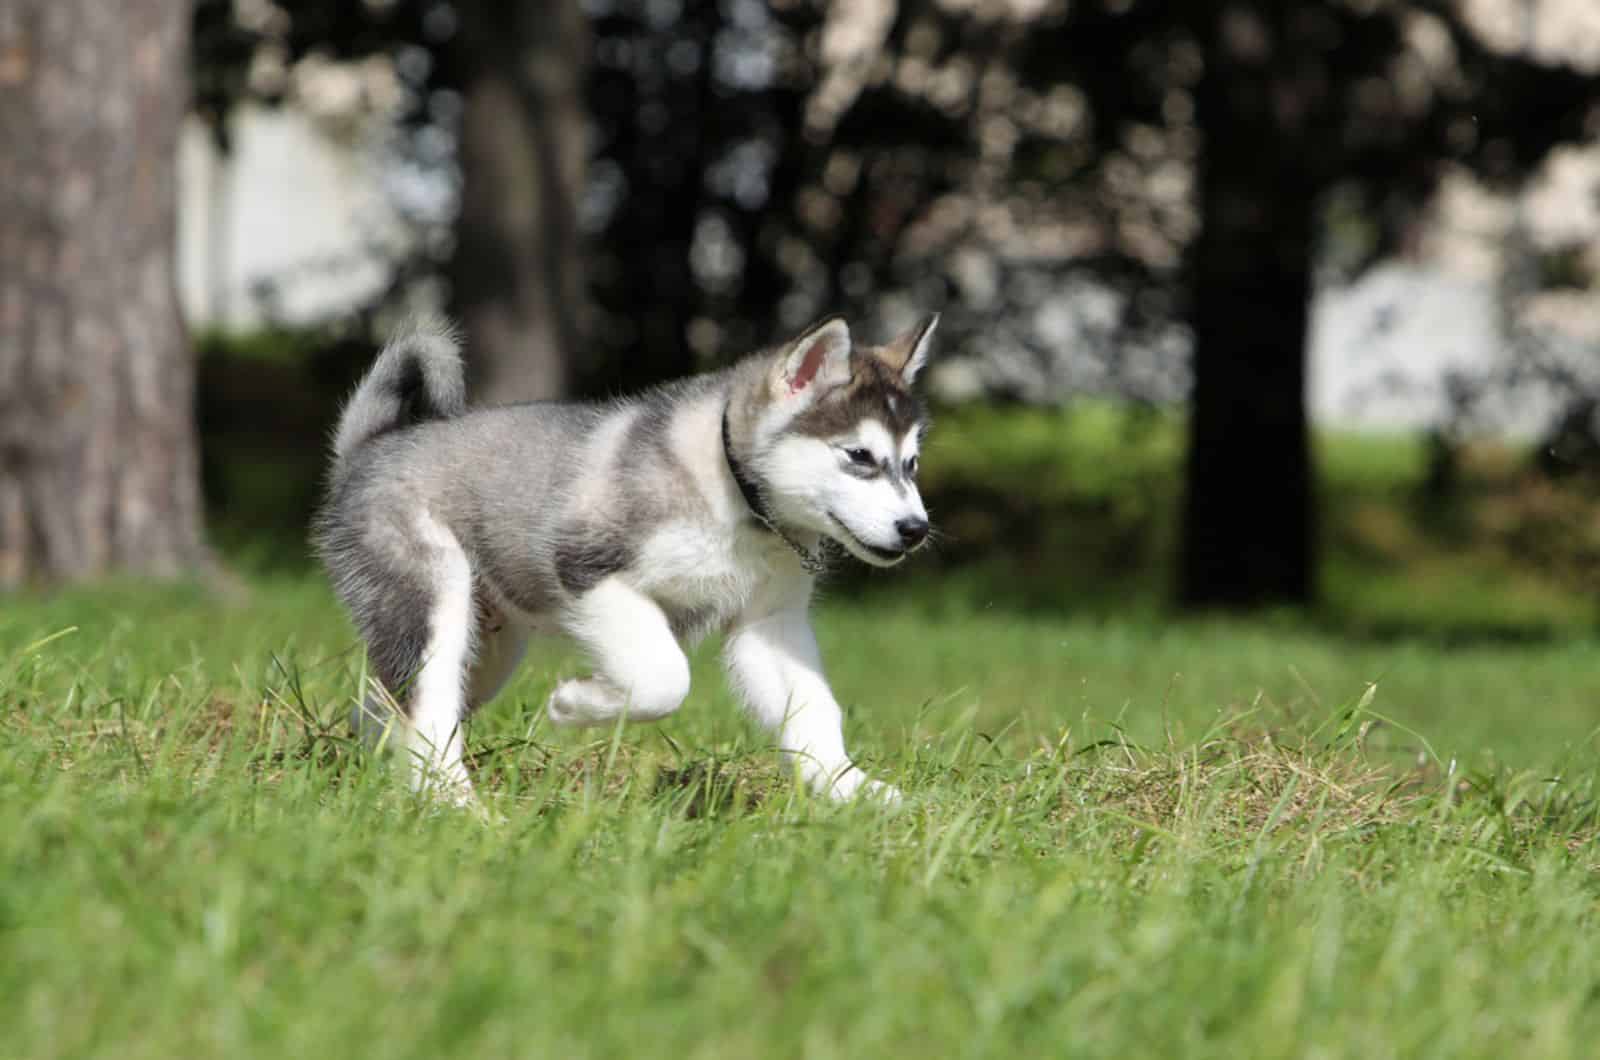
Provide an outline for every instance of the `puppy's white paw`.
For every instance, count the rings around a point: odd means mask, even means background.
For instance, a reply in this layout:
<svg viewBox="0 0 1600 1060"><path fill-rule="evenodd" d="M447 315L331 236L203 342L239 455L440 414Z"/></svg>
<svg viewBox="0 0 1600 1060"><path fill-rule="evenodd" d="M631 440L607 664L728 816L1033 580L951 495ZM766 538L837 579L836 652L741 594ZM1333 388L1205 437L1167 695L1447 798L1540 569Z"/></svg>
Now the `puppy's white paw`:
<svg viewBox="0 0 1600 1060"><path fill-rule="evenodd" d="M555 725L567 727L579 724L580 720L574 711L570 696L569 687L573 682L563 680L551 693L547 701L546 714L550 722Z"/></svg>
<svg viewBox="0 0 1600 1060"><path fill-rule="evenodd" d="M546 714L552 724L563 727L579 727L595 725L597 721L594 709L598 682L592 679L567 679L558 684L547 701Z"/></svg>
<svg viewBox="0 0 1600 1060"><path fill-rule="evenodd" d="M413 779L414 790L428 803L438 810L463 811L480 815L484 810L470 781L464 776L452 776L431 771Z"/></svg>
<svg viewBox="0 0 1600 1060"><path fill-rule="evenodd" d="M869 780L859 789L856 797L872 800L879 803L886 807L895 807L900 805L904 799L902 792L895 786L884 782L873 780Z"/></svg>
<svg viewBox="0 0 1600 1060"><path fill-rule="evenodd" d="M844 802L859 799L875 801L887 806L899 805L903 797L898 789L886 783L871 779L859 768L851 766L832 778L823 790L833 801Z"/></svg>

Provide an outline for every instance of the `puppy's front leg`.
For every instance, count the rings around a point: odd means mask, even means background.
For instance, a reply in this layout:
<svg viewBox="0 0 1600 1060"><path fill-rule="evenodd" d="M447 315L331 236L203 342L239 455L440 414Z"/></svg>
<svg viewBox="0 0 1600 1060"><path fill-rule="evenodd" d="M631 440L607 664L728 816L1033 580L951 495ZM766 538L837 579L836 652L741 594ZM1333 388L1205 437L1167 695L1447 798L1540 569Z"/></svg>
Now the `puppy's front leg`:
<svg viewBox="0 0 1600 1060"><path fill-rule="evenodd" d="M792 607L735 628L723 653L731 683L756 721L776 735L781 750L797 763L804 779L814 789L840 801L864 794L897 802L900 793L893 787L870 779L851 762L845 750L842 733L842 712L824 677L819 650L803 606Z"/></svg>

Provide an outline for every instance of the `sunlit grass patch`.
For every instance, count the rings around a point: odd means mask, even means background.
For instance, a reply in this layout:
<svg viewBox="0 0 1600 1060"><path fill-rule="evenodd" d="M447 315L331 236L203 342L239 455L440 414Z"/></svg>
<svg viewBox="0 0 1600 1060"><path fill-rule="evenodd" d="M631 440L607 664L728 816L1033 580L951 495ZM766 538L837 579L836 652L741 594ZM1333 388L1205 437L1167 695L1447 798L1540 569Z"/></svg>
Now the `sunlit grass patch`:
<svg viewBox="0 0 1600 1060"><path fill-rule="evenodd" d="M663 726L557 733L542 721L544 696L579 660L545 647L469 732L470 762L489 814L446 811L410 794L392 760L364 752L344 728L362 670L352 636L322 587L294 580L256 583L248 605L187 590L128 587L20 602L0 616L0 994L8 1004L7 1051L26 1056L321 1055L800 1055L1585 1056L1600 1027L1595 719L1600 653L1585 639L1444 646L1436 640L1350 641L1301 622L1091 620L829 601L817 621L857 759L907 794L899 809L828 805L806 794L720 686L715 643L695 654L691 702Z"/></svg>

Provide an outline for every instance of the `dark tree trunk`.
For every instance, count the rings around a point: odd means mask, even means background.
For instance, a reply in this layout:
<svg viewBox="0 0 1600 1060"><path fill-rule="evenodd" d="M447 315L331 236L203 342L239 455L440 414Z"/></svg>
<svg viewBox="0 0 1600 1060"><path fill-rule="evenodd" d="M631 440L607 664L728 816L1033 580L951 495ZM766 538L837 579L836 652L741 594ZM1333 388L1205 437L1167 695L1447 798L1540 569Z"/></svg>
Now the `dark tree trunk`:
<svg viewBox="0 0 1600 1060"><path fill-rule="evenodd" d="M691 265L697 225L708 202L706 171L747 131L749 94L715 92L714 57L724 25L723 4L692 3L668 25L659 24L646 3L623 2L596 16L590 26L598 44L588 94L597 125L599 156L622 176L624 194L597 243L593 291L602 320L605 359L591 366L585 382L594 393L627 392L694 372L697 364L689 329L696 316L719 318L714 296L700 287Z"/></svg>
<svg viewBox="0 0 1600 1060"><path fill-rule="evenodd" d="M1230 6L1223 18L1242 19L1212 38L1196 104L1205 142L1199 177L1203 229L1190 260L1195 359L1179 593L1182 604L1194 607L1242 607L1311 601L1315 594L1312 476L1305 371L1318 193L1305 162L1295 116L1309 112L1312 102L1297 95L1293 58L1278 51L1284 39L1273 34L1272 4L1259 0L1255 17L1247 5Z"/></svg>
<svg viewBox="0 0 1600 1060"><path fill-rule="evenodd" d="M193 406L194 366L174 288L176 143L187 100L189 5L171 0L9 0L0 5L0 206L0 584L85 578L116 570L170 576L204 559Z"/></svg>
<svg viewBox="0 0 1600 1060"><path fill-rule="evenodd" d="M464 0L456 6L460 14L459 61L467 75L461 133L462 203L452 275L454 308L465 326L471 386L479 398L498 402L560 397L572 386L572 359L578 355L583 291L577 213L586 153L582 95L586 40L583 17L576 0Z"/></svg>

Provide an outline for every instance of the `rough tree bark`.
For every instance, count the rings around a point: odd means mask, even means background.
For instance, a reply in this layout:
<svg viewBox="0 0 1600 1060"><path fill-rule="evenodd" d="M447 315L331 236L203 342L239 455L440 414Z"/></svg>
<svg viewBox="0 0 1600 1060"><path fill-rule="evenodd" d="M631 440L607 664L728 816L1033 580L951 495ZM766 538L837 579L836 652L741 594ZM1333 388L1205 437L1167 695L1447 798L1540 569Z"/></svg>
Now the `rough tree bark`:
<svg viewBox="0 0 1600 1060"><path fill-rule="evenodd" d="M193 407L194 363L179 312L174 279L177 138L187 99L189 5L171 0L5 0L0 5L0 218L0 585L87 578L115 570L162 575L181 573L205 558Z"/></svg>
<svg viewBox="0 0 1600 1060"><path fill-rule="evenodd" d="M476 396L489 401L517 401L562 396L572 384L571 358L578 354L583 285L577 212L586 153L582 91L587 41L578 0L461 0L458 41L467 78L461 132L462 205L451 277L455 310L466 330L470 381Z"/></svg>
<svg viewBox="0 0 1600 1060"><path fill-rule="evenodd" d="M1191 607L1238 607L1307 602L1315 595L1314 515L1305 371L1318 190L1304 123L1320 104L1310 62L1295 54L1270 0L1247 3L1206 6L1216 13L1207 27L1208 54L1197 96L1197 115L1205 140L1199 175L1203 230L1193 250L1191 289L1195 355L1179 596Z"/></svg>

